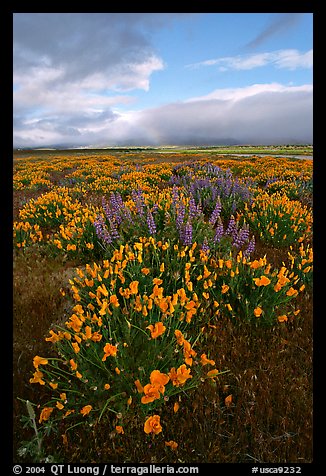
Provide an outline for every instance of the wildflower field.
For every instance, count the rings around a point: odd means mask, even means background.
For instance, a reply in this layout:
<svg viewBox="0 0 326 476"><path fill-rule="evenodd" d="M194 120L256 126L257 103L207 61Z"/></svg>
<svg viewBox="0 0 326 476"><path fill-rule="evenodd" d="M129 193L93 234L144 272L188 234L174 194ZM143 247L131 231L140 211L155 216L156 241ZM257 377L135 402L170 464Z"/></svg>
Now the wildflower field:
<svg viewBox="0 0 326 476"><path fill-rule="evenodd" d="M312 161L267 156L263 157L231 158L215 153L160 153L153 151L101 151L16 152L14 159L14 225L14 454L16 462L225 463L256 462L303 463L312 461L312 298L313 252Z"/></svg>

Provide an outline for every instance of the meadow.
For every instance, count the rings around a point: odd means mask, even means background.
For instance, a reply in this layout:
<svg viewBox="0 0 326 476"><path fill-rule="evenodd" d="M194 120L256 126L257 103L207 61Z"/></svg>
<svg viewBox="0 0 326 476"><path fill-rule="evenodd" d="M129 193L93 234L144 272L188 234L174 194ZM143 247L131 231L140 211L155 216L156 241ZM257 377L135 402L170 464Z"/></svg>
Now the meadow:
<svg viewBox="0 0 326 476"><path fill-rule="evenodd" d="M13 168L14 328L13 356L14 462L108 463L306 463L312 461L312 348L313 242L312 161L271 156L229 157L218 151L165 151L125 149L105 151L15 151Z"/></svg>

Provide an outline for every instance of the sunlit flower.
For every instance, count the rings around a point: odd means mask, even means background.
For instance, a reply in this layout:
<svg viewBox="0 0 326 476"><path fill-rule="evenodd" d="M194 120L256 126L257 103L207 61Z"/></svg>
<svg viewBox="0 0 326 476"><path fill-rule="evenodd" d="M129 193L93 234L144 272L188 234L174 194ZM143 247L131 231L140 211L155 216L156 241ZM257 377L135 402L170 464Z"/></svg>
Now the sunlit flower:
<svg viewBox="0 0 326 476"><path fill-rule="evenodd" d="M141 403L145 404L153 402L155 400L160 398L160 395L159 390L157 386L152 384L146 384L143 389L144 395L141 399Z"/></svg>
<svg viewBox="0 0 326 476"><path fill-rule="evenodd" d="M298 291L293 288L292 286L286 293L287 296L293 296L299 293L298 292Z"/></svg>
<svg viewBox="0 0 326 476"><path fill-rule="evenodd" d="M102 335L97 331L93 333L91 337L91 340L95 342L97 342L101 341L102 337Z"/></svg>
<svg viewBox="0 0 326 476"><path fill-rule="evenodd" d="M50 330L51 337L49 337L45 338L46 341L54 343L59 341L60 339L59 335L57 334L52 330Z"/></svg>
<svg viewBox="0 0 326 476"><path fill-rule="evenodd" d="M173 408L174 413L175 413L179 410L179 406L180 406L178 402L175 402Z"/></svg>
<svg viewBox="0 0 326 476"><path fill-rule="evenodd" d="M144 427L144 431L147 435L148 434L152 433L156 435L162 431L162 427L160 423L160 416L158 415L152 415L154 416L150 416L145 422Z"/></svg>
<svg viewBox="0 0 326 476"><path fill-rule="evenodd" d="M107 343L104 348L104 355L102 359L102 361L106 361L107 357L111 356L115 357L118 351L117 346Z"/></svg>
<svg viewBox="0 0 326 476"><path fill-rule="evenodd" d="M261 264L258 260L254 260L250 265L250 268L255 269L256 269L262 266Z"/></svg>
<svg viewBox="0 0 326 476"><path fill-rule="evenodd" d="M43 379L43 373L39 371L35 371L37 372L34 372L33 376L34 377L29 380L30 383L39 383L41 385L45 385L45 381Z"/></svg>
<svg viewBox="0 0 326 476"><path fill-rule="evenodd" d="M219 371L216 369L214 369L212 370L207 373L207 377L212 378L213 378L217 376Z"/></svg>
<svg viewBox="0 0 326 476"><path fill-rule="evenodd" d="M92 409L92 406L91 405L87 405L83 407L80 411L80 413L84 416L88 415Z"/></svg>
<svg viewBox="0 0 326 476"><path fill-rule="evenodd" d="M47 421L49 418L54 409L55 408L50 407L46 407L42 409L39 420L39 423L42 423L43 421Z"/></svg>
<svg viewBox="0 0 326 476"><path fill-rule="evenodd" d="M289 318L285 315L280 315L282 316L278 316L278 321L282 323L282 322L286 322L288 319Z"/></svg>
<svg viewBox="0 0 326 476"><path fill-rule="evenodd" d="M131 293L132 294L136 294L138 293L138 289L139 281L132 281L129 286Z"/></svg>
<svg viewBox="0 0 326 476"><path fill-rule="evenodd" d="M78 353L80 351L80 347L79 347L78 343L72 343L72 347L73 347L75 353Z"/></svg>
<svg viewBox="0 0 326 476"><path fill-rule="evenodd" d="M186 364L191 366L193 361L192 358L193 356L194 358L197 354L192 348L190 342L184 340L183 345L183 349L185 361Z"/></svg>
<svg viewBox="0 0 326 476"><path fill-rule="evenodd" d="M156 322L154 326L152 324L146 327L146 328L150 330L152 339L155 339L164 333L166 329L162 322Z"/></svg>
<svg viewBox="0 0 326 476"><path fill-rule="evenodd" d="M177 370L173 367L168 374L170 378L173 385L176 386L184 385L187 380L193 377L190 374L191 370L190 368L188 369L185 364L182 364Z"/></svg>
<svg viewBox="0 0 326 476"><path fill-rule="evenodd" d="M165 441L165 446L171 447L172 450L176 450L178 446L178 443L174 442L176 441L171 440L169 441Z"/></svg>
<svg viewBox="0 0 326 476"><path fill-rule="evenodd" d="M266 286L271 283L270 279L263 275L259 278L254 278L254 281L256 285L260 287L261 286Z"/></svg>
<svg viewBox="0 0 326 476"><path fill-rule="evenodd" d="M225 284L223 284L222 287L221 291L222 293L223 294L227 292L229 290L229 286Z"/></svg>
<svg viewBox="0 0 326 476"><path fill-rule="evenodd" d="M228 395L225 399L225 404L228 408L231 404L232 402L232 394Z"/></svg>
<svg viewBox="0 0 326 476"><path fill-rule="evenodd" d="M122 426L118 425L115 427L116 432L119 434L124 434L124 430Z"/></svg>
<svg viewBox="0 0 326 476"><path fill-rule="evenodd" d="M113 304L114 307L119 307L120 305L118 299L116 295L111 295L110 298L110 303Z"/></svg>
<svg viewBox="0 0 326 476"><path fill-rule="evenodd" d="M110 384L106 383L104 386L105 391L106 390L109 390L111 388Z"/></svg>
<svg viewBox="0 0 326 476"><path fill-rule="evenodd" d="M36 369L40 366L38 365L44 365L48 364L48 360L39 356L35 356L33 360L33 364Z"/></svg>
<svg viewBox="0 0 326 476"><path fill-rule="evenodd" d="M169 380L169 376L166 374L162 373L158 370L153 370L151 373L150 378L150 382L154 385L159 389L160 393L164 393L165 389L165 385L167 384Z"/></svg>
<svg viewBox="0 0 326 476"><path fill-rule="evenodd" d="M73 359L72 358L69 362L72 370L75 371L77 369L77 365Z"/></svg>
<svg viewBox="0 0 326 476"><path fill-rule="evenodd" d="M215 365L215 361L213 360L208 359L205 353L201 355L201 363L203 366L208 364Z"/></svg>
<svg viewBox="0 0 326 476"><path fill-rule="evenodd" d="M138 393L143 393L144 390L143 387L140 382L138 378L134 383L135 383Z"/></svg>
<svg viewBox="0 0 326 476"><path fill-rule="evenodd" d="M176 329L175 332L175 337L177 338L177 342L179 345L183 345L184 339L183 333L180 330Z"/></svg>
<svg viewBox="0 0 326 476"><path fill-rule="evenodd" d="M262 313L262 309L260 307L256 307L254 310L254 314L256 317L260 317Z"/></svg>

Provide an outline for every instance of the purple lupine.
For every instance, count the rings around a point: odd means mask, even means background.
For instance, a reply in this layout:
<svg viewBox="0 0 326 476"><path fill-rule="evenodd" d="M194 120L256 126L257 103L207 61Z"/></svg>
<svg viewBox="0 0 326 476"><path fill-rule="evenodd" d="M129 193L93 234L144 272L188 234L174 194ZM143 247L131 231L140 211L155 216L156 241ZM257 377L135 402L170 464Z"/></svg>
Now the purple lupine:
<svg viewBox="0 0 326 476"><path fill-rule="evenodd" d="M144 200L141 189L138 189L138 191L134 190L132 190L132 198L135 203L137 211L140 216L144 216L145 215L144 208Z"/></svg>
<svg viewBox="0 0 326 476"><path fill-rule="evenodd" d="M104 211L105 215L108 220L112 220L114 216L114 212L113 212L109 203L107 202L105 197L102 197L102 207Z"/></svg>
<svg viewBox="0 0 326 476"><path fill-rule="evenodd" d="M110 230L109 230L113 240L115 240L119 239L120 235L118 230L116 221L115 220L111 220L109 221L110 225Z"/></svg>
<svg viewBox="0 0 326 476"><path fill-rule="evenodd" d="M232 215L228 224L228 226L226 230L225 234L234 237L238 230L238 226L236 221L235 220L233 215Z"/></svg>
<svg viewBox="0 0 326 476"><path fill-rule="evenodd" d="M247 248L244 252L243 254L246 258L250 256L253 252L255 249L255 239L254 235L253 235L249 243Z"/></svg>
<svg viewBox="0 0 326 476"><path fill-rule="evenodd" d="M183 233L182 240L185 246L190 246L192 243L192 225L190 221L188 220L184 227Z"/></svg>
<svg viewBox="0 0 326 476"><path fill-rule="evenodd" d="M176 185L173 185L172 192L172 203L174 207L175 207L179 200L179 194L178 189Z"/></svg>
<svg viewBox="0 0 326 476"><path fill-rule="evenodd" d="M237 207L237 203L234 197L231 208L231 212L232 214L236 211Z"/></svg>
<svg viewBox="0 0 326 476"><path fill-rule="evenodd" d="M209 250L210 252L210 246L209 248L207 237L205 237L203 243L201 247L201 250L207 254L208 254Z"/></svg>
<svg viewBox="0 0 326 476"><path fill-rule="evenodd" d="M186 211L185 206L182 200L179 200L177 211L176 222L176 227L179 232L181 231Z"/></svg>
<svg viewBox="0 0 326 476"><path fill-rule="evenodd" d="M147 215L147 224L150 235L150 236L154 236L156 233L156 225L152 214L150 210L148 208Z"/></svg>
<svg viewBox="0 0 326 476"><path fill-rule="evenodd" d="M221 203L219 195L217 198L215 207L213 211L209 220L209 223L213 226L214 226L220 215L222 208Z"/></svg>
<svg viewBox="0 0 326 476"><path fill-rule="evenodd" d="M192 194L190 195L189 204L189 216L188 214L189 220L191 220L196 216L198 212L196 202L195 204L195 200Z"/></svg>
<svg viewBox="0 0 326 476"><path fill-rule="evenodd" d="M100 215L99 215L94 222L94 226L95 228L96 234L100 240L107 244L113 243L112 242L112 236L111 236L102 216Z"/></svg>
<svg viewBox="0 0 326 476"><path fill-rule="evenodd" d="M242 246L248 241L249 237L249 226L245 224L240 230L235 238L233 242L233 246L237 247L235 248L239 248Z"/></svg>
<svg viewBox="0 0 326 476"><path fill-rule="evenodd" d="M124 217L121 212L125 207L120 194L119 193L115 194L111 191L110 200L111 209L112 211L112 215L111 219L113 219L114 218L118 226L122 223Z"/></svg>
<svg viewBox="0 0 326 476"><path fill-rule="evenodd" d="M221 218L219 218L218 221L217 227L216 227L214 239L213 238L214 243L219 243L221 240L224 234L224 229L223 224Z"/></svg>

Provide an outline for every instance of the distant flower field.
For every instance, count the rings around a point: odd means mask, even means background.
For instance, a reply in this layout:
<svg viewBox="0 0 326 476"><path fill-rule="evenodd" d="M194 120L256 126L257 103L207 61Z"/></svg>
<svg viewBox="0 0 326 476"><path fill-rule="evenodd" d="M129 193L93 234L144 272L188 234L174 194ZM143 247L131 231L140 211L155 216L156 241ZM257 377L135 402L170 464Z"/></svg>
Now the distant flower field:
<svg viewBox="0 0 326 476"><path fill-rule="evenodd" d="M146 153L81 157L77 154L47 159L31 157L16 159L14 166L14 194L18 202L13 229L15 259L23 260L35 255L71 268L69 276L56 291L65 304L66 313L51 322L43 339L42 354L33 356L29 363L30 374L24 378L33 396L32 406L37 427L36 442L50 434L62 436L65 448L74 428L92 430L101 446L101 435L95 430L105 425L113 440L130 438L136 421L145 441L162 441L165 455L177 454L187 442L182 440L182 433L173 430L177 416L186 402L195 401L200 389L227 387L232 362L220 357L216 332L226 324L235 330L245 326L246 332L268 335L288 332L304 319L312 318L301 311L302 302L312 299L313 258L312 161L261 157L238 159L174 155L162 162ZM42 448L25 450L19 455L45 461ZM232 395L227 393L218 405L229 413L234 406ZM22 402L28 399L22 395L16 395Z"/></svg>

